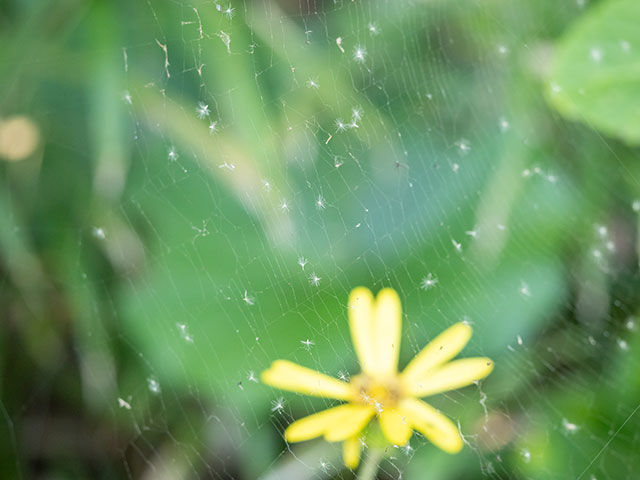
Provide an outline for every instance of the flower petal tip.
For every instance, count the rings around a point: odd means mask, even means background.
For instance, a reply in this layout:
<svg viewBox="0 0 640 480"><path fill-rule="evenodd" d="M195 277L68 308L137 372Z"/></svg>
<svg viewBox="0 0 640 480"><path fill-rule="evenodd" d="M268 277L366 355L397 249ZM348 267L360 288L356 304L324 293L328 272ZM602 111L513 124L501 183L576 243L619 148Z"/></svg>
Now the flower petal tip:
<svg viewBox="0 0 640 480"><path fill-rule="evenodd" d="M378 292L378 297L383 297L388 296L398 300L399 302L399 297L397 291L394 289L390 287L386 287L384 288Z"/></svg>
<svg viewBox="0 0 640 480"><path fill-rule="evenodd" d="M343 445L343 461L346 467L354 471L358 466L360 462L360 457L362 446L360 441L358 437L353 437L346 440Z"/></svg>
<svg viewBox="0 0 640 480"><path fill-rule="evenodd" d="M487 357L477 357L478 362L482 362L481 366L478 370L478 375L476 381L481 380L485 378L490 374L491 374L495 366L493 360Z"/></svg>
<svg viewBox="0 0 640 480"><path fill-rule="evenodd" d="M454 455L460 452L462 449L464 445L464 444L461 438L458 443L452 444L450 447L446 448L441 447L445 452Z"/></svg>
<svg viewBox="0 0 640 480"><path fill-rule="evenodd" d="M469 339L472 335L473 329L471 325L468 321L461 321L454 325L462 331L464 331L468 332Z"/></svg>
<svg viewBox="0 0 640 480"><path fill-rule="evenodd" d="M351 290L348 301L349 305L353 307L359 303L360 298L369 301L373 299L373 294L368 288L360 286L355 288Z"/></svg>
<svg viewBox="0 0 640 480"><path fill-rule="evenodd" d="M295 433L295 426L293 430L291 425L295 425L295 423L290 425L285 430L283 435L284 439L287 443L295 443L303 440L297 437Z"/></svg>
<svg viewBox="0 0 640 480"><path fill-rule="evenodd" d="M275 387L277 387L276 378L278 370L278 366L286 361L280 360L274 360L269 367L260 373L259 378L262 383Z"/></svg>

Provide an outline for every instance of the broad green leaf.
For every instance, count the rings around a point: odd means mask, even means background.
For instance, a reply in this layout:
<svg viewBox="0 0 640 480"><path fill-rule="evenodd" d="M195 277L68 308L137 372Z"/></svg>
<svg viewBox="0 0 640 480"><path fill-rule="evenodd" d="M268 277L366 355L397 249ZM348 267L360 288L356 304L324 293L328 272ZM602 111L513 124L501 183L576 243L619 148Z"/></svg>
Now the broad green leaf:
<svg viewBox="0 0 640 480"><path fill-rule="evenodd" d="M630 144L640 144L640 27L640 3L636 0L618 0L606 2L593 8L575 23L560 41L551 67L548 90L548 99L559 111L568 117L585 123L600 130L608 135L619 138Z"/></svg>

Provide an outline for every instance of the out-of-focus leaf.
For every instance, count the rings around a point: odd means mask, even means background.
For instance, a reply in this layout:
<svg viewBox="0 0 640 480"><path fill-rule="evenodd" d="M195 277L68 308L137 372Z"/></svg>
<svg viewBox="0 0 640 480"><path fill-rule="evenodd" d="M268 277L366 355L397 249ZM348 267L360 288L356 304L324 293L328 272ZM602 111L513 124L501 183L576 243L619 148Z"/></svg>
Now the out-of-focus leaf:
<svg viewBox="0 0 640 480"><path fill-rule="evenodd" d="M593 9L571 27L558 46L550 73L548 97L552 105L565 115L594 127L609 135L619 138L631 144L640 144L640 27L640 3L636 0L619 0L604 3Z"/></svg>

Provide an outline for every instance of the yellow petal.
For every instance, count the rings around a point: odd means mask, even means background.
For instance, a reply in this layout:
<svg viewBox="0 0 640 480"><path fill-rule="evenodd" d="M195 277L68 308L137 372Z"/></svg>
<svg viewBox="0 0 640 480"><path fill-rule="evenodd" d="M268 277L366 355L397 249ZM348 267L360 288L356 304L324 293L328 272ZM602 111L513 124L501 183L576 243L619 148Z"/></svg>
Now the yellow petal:
<svg viewBox="0 0 640 480"><path fill-rule="evenodd" d="M420 378L429 370L448 361L454 357L462 350L469 340L472 333L472 329L468 324L462 323L457 323L444 331L425 346L414 358L407 366L403 372L402 377L411 383Z"/></svg>
<svg viewBox="0 0 640 480"><path fill-rule="evenodd" d="M345 407L339 418L325 428L325 439L330 442L341 441L357 435L367 424L376 411L371 405L363 405L349 404L343 406Z"/></svg>
<svg viewBox="0 0 640 480"><path fill-rule="evenodd" d="M406 417L403 416L400 410L393 408L385 408L382 412L379 419L382 430L387 439L393 444L398 446L402 446L406 444L411 436L412 433L412 429Z"/></svg>
<svg viewBox="0 0 640 480"><path fill-rule="evenodd" d="M316 396L344 400L350 400L352 396L352 389L347 383L315 371L285 360L276 360L269 369L265 370L261 375L262 382L271 386L285 390Z"/></svg>
<svg viewBox="0 0 640 480"><path fill-rule="evenodd" d="M356 469L359 463L362 445L357 435L346 440L343 445L343 460L345 465L352 470Z"/></svg>
<svg viewBox="0 0 640 480"><path fill-rule="evenodd" d="M441 449L449 453L457 453L463 447L463 441L455 424L445 416L437 410L424 402L413 398L405 398L400 403L399 408L413 428L420 432L435 445Z"/></svg>
<svg viewBox="0 0 640 480"><path fill-rule="evenodd" d="M376 373L379 377L383 377L396 374L397 368L401 336L401 302L395 290L387 288L380 291L376 299L375 312L375 337L376 341L374 349L376 354L377 364Z"/></svg>
<svg viewBox="0 0 640 480"><path fill-rule="evenodd" d="M366 425L375 412L374 408L368 405L344 404L317 413L303 418L291 424L285 431L285 439L289 442L298 442L308 440L323 435L329 441L341 441L357 435Z"/></svg>
<svg viewBox="0 0 640 480"><path fill-rule="evenodd" d="M359 287L352 290L349 297L348 306L348 315L351 335L355 350L359 360L362 371L369 374L373 374L376 369L376 353L374 349L375 344L374 340L375 332L373 325L374 311L374 302L372 293L367 289L363 287Z"/></svg>
<svg viewBox="0 0 640 480"><path fill-rule="evenodd" d="M331 408L303 418L291 424L285 431L285 439L289 442L298 442L308 440L322 435L332 426L343 419L344 415L349 411L350 404L344 404L339 406Z"/></svg>
<svg viewBox="0 0 640 480"><path fill-rule="evenodd" d="M490 374L493 369L494 364L489 358L483 357L473 357L453 361L426 373L423 378L414 378L410 381L403 377L403 388L407 394L418 397L422 397L463 387L484 378Z"/></svg>

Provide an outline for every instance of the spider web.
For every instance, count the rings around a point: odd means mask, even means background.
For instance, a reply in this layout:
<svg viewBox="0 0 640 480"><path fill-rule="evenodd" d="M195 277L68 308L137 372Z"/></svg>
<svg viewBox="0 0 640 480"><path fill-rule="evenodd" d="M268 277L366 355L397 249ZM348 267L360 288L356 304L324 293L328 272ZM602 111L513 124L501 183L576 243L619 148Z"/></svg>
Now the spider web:
<svg viewBox="0 0 640 480"><path fill-rule="evenodd" d="M466 2L460 5L381 2L224 3L176 3L161 14L150 4L146 19L157 21L157 39L125 47L126 69L134 65L138 79L128 72L140 183L121 202L130 224L146 228L147 274L132 280L123 297L134 306L125 314L123 336L144 353L150 369L149 390L166 382L173 390L158 392L161 443L183 456L187 473L232 479L235 475L302 478L344 477L335 450L318 441L310 446L285 446L280 434L289 422L335 403L282 393L258 384L258 374L275 358L285 358L342 378L358 371L345 324L346 297L353 286L396 287L404 303L403 360L410 358L436 333L459 319L472 322L476 335L465 353L495 356L498 368L486 387L469 388L433 399L436 405L458 422L467 445L461 462L447 457L416 435L408 447L394 451L382 468L391 478L431 476L619 478L632 475L632 466L613 468L606 464L626 457L616 451L617 442L637 448L637 440L625 426L638 407L620 399L613 414L600 410L593 382L614 392L619 382L601 370L600 356L622 363L628 350L627 331L637 328L620 300L611 312L605 286L616 273L609 264L617 249L605 210L586 221L568 221L582 200L575 174L555 159L537 153L533 112L545 108L535 90L515 100L509 86L527 60L533 77L540 61L528 45L554 33L553 20L515 18L521 8ZM148 462L163 460L157 439L148 440L143 427L130 445L146 444L153 450L139 453ZM588 252L580 273L571 272L566 250L571 244ZM580 4L553 8L558 23L580 13ZM187 448L173 432L185 420L193 436ZM122 391L134 415L140 391ZM566 456L556 463L548 460L557 446ZM198 408L185 408L185 389ZM580 397L580 411L565 397Z"/></svg>
<svg viewBox="0 0 640 480"><path fill-rule="evenodd" d="M457 321L469 321L475 333L463 356L490 355L496 370L480 384L426 399L458 424L466 446L458 456L448 456L416 433L407 447L390 447L379 478L552 478L605 479L634 478L639 445L637 325L634 315L638 272L635 245L638 182L615 171L622 160L607 140L555 116L541 95L550 45L586 7L582 2L543 1L527 6L504 1L411 1L149 2L124 7L126 41L108 54L117 55L122 88L113 100L132 154L122 191L79 246L98 244L116 272L117 282L93 277L78 279L77 292L95 291L107 299L107 308L90 299L87 307L115 320L101 335L89 327L78 346L86 398L98 405L104 402L124 475L129 478L353 478L340 461L340 447L320 440L287 446L281 434L292 421L337 403L272 389L259 381L259 373L280 357L345 380L359 371L345 319L348 293L356 286L397 289L403 304L402 367L435 335ZM119 175L97 168L96 189ZM115 350L122 351L118 365L105 360Z"/></svg>

